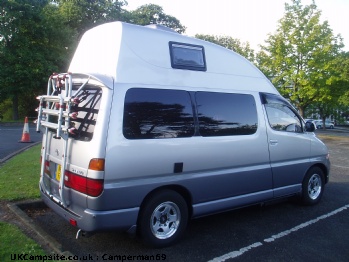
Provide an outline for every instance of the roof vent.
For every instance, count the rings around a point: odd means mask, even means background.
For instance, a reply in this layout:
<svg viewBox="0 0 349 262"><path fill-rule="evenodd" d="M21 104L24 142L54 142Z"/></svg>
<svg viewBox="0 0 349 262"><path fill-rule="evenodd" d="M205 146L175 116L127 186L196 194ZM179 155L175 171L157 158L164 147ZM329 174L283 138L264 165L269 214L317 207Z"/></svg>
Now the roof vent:
<svg viewBox="0 0 349 262"><path fill-rule="evenodd" d="M154 29L162 30L174 33L178 33L177 34L179 33L174 30L168 27L162 25L156 24L150 24L145 26L146 27Z"/></svg>

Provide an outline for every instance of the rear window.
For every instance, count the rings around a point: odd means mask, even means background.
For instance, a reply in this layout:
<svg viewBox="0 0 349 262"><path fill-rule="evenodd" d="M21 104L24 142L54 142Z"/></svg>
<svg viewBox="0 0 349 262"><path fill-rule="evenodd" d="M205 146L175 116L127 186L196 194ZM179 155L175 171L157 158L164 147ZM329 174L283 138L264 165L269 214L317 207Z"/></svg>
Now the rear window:
<svg viewBox="0 0 349 262"><path fill-rule="evenodd" d="M190 96L187 91L177 90L154 89L132 88L127 91L125 99L123 123L123 133L126 139L149 139L172 138L189 137L194 135L194 123L192 106Z"/></svg>
<svg viewBox="0 0 349 262"><path fill-rule="evenodd" d="M102 93L102 89L97 86L86 86L76 94L74 94L74 90L76 92L81 85L77 85L79 86L74 86L73 92L75 99L75 103L72 104L70 110L70 121L68 136L77 140L86 141L90 141L92 138L98 115ZM48 121L53 123L57 123L57 116L50 115ZM54 130L50 129L50 131L57 132Z"/></svg>

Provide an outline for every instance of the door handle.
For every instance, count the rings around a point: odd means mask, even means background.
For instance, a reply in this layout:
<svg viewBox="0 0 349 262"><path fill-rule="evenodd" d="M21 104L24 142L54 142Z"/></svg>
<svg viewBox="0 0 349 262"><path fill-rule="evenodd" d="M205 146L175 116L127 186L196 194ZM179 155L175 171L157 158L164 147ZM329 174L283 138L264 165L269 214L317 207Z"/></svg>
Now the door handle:
<svg viewBox="0 0 349 262"><path fill-rule="evenodd" d="M269 143L270 141L270 145L277 145L278 144L278 140L270 140Z"/></svg>

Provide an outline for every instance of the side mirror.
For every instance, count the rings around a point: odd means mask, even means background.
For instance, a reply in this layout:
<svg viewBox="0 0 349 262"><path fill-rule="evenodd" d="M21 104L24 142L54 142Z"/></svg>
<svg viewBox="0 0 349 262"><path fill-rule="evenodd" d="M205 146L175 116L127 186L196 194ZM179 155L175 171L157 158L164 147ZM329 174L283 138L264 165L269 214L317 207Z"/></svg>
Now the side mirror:
<svg viewBox="0 0 349 262"><path fill-rule="evenodd" d="M305 130L308 132L314 132L315 131L315 127L314 123L310 122L306 122L305 126Z"/></svg>

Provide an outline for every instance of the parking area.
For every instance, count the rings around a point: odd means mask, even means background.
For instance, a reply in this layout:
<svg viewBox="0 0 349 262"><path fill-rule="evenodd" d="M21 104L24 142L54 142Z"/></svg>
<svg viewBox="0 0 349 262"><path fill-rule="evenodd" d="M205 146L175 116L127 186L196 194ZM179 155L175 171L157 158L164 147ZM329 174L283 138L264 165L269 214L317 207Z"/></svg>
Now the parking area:
<svg viewBox="0 0 349 262"><path fill-rule="evenodd" d="M43 237L37 236L36 239L50 249L53 253L59 250L61 254L70 255L75 259L83 261L347 261L349 254L347 246L349 242L349 138L346 132L321 131L317 134L327 145L330 150L332 166L330 182L326 187L323 198L320 204L310 207L302 206L292 199L261 206L255 206L198 219L191 221L186 232L184 239L176 245L165 249L151 249L146 247L135 237L121 232L104 232L85 237L75 238L77 229L68 224L50 210L40 205L31 207L27 205L23 209L36 227L44 232Z"/></svg>
<svg viewBox="0 0 349 262"><path fill-rule="evenodd" d="M29 125L29 136L31 143L19 143L21 140L23 132L23 128L24 124L17 123L13 124L0 124L0 163L5 161L9 158L28 147L32 146L33 144L41 142L42 138L42 133L37 133L35 125L31 123Z"/></svg>

